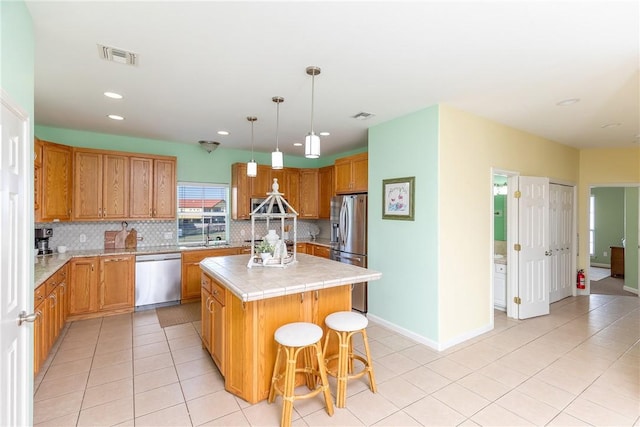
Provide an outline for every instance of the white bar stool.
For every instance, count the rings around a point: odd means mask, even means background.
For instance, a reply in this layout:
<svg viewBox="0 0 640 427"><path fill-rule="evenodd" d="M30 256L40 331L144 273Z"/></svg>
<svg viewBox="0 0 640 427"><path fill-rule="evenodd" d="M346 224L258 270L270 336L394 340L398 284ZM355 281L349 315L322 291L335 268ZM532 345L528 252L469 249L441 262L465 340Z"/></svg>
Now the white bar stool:
<svg viewBox="0 0 640 427"><path fill-rule="evenodd" d="M336 406L341 408L346 407L347 381L351 379L356 379L368 374L371 391L375 393L377 390L366 331L368 320L364 315L349 311L334 312L325 318L325 323L328 329L324 345L323 356L328 374L337 378ZM357 333L361 333L364 343L365 357L363 357L353 352L352 336ZM331 355L327 357L326 353L330 338L333 333L337 336L339 345L338 354ZM354 373L354 360L359 360L364 365L362 370ZM330 361L337 358L338 360L337 368L331 370L328 366Z"/></svg>
<svg viewBox="0 0 640 427"><path fill-rule="evenodd" d="M320 341L323 334L323 329L313 323L303 322L296 322L281 326L275 332L274 337L278 345L277 352L268 400L269 404L273 402L276 395L283 395L283 404L281 422L282 427L291 425L291 417L294 401L313 397L323 391L327 413L332 416L334 412L333 404L326 373ZM295 394L296 373L304 373L306 377L306 384L310 392L300 395ZM304 368L297 368L297 356L303 351L304 361ZM313 366L314 352L318 369ZM286 363L284 371L280 372L282 362ZM320 384L316 381L320 377Z"/></svg>

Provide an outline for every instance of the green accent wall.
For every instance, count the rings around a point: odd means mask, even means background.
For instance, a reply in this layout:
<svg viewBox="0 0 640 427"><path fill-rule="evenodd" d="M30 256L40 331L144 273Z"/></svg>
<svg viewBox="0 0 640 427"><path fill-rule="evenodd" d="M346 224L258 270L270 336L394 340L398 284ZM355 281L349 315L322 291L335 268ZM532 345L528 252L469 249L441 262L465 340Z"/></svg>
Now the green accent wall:
<svg viewBox="0 0 640 427"><path fill-rule="evenodd" d="M231 183L231 164L238 162L248 162L251 157L250 151L226 148L222 145L212 153L207 153L196 143L189 144L172 141L140 138L76 130L37 125L35 129L35 135L40 139L72 146L149 154L177 156L178 162L177 176L179 181L215 183ZM284 167L315 168L333 164L335 159L354 152L367 151L365 148L331 156L325 156L320 159L307 159L303 157L284 155ZM254 157L259 164L271 164L271 153L255 152Z"/></svg>
<svg viewBox="0 0 640 427"><path fill-rule="evenodd" d="M34 108L34 55L35 45L32 20L24 1L0 1L0 50L1 54L0 65L0 86L9 96L11 100L19 105L29 116L33 126Z"/></svg>
<svg viewBox="0 0 640 427"><path fill-rule="evenodd" d="M439 108L434 106L373 127L369 129L369 173L368 178L369 194L368 232L369 246L368 267L382 272L382 279L369 284L369 313L430 340L438 341L438 201L438 160ZM415 176L415 221L382 220L382 180Z"/></svg>
<svg viewBox="0 0 640 427"><path fill-rule="evenodd" d="M591 257L591 262L597 264L603 264L610 265L610 246L621 246L624 235L624 231L625 189L621 187L600 187L591 189L591 194L595 197L594 204L595 215L594 232L594 253Z"/></svg>
<svg viewBox="0 0 640 427"><path fill-rule="evenodd" d="M507 228L506 195L494 195L494 240L502 241L506 241L507 232L506 232Z"/></svg>
<svg viewBox="0 0 640 427"><path fill-rule="evenodd" d="M637 187L625 187L624 191L625 209L625 279L625 287L634 289L638 291L639 281L638 249L640 233L639 227L640 217L639 208L640 210L640 189Z"/></svg>

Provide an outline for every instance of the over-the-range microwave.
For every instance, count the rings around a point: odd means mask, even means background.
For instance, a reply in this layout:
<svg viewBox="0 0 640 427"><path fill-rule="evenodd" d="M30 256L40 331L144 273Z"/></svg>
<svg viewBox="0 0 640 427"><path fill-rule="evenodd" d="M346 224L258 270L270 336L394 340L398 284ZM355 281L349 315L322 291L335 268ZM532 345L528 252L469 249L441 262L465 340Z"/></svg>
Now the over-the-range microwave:
<svg viewBox="0 0 640 427"><path fill-rule="evenodd" d="M253 213L267 198L251 198L251 212ZM273 207L271 212L276 214L280 213L280 206L274 200ZM256 213L267 213L269 206L268 202L259 208L261 209ZM284 213L288 213L288 208L284 203L283 205Z"/></svg>

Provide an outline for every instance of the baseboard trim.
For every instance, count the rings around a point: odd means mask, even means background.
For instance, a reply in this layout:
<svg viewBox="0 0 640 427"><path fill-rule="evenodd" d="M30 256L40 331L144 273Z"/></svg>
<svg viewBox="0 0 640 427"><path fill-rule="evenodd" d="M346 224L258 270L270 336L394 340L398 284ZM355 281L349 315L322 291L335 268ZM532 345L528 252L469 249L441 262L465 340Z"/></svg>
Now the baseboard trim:
<svg viewBox="0 0 640 427"><path fill-rule="evenodd" d="M590 263L590 266L593 267L605 268L610 269L610 264L596 263Z"/></svg>
<svg viewBox="0 0 640 427"><path fill-rule="evenodd" d="M639 290L635 288L632 288L628 286L623 286L623 290L633 293L637 295L639 295Z"/></svg>

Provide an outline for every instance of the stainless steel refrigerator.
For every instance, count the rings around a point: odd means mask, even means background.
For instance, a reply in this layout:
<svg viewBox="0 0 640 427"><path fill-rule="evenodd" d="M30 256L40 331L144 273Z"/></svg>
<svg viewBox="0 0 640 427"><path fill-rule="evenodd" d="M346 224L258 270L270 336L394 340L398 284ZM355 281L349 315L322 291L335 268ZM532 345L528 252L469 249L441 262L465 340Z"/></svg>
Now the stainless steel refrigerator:
<svg viewBox="0 0 640 427"><path fill-rule="evenodd" d="M334 196L331 201L331 238L332 244L331 259L345 263L367 268L367 195L363 194ZM355 283L352 292L352 308L363 313L367 313L367 282Z"/></svg>

